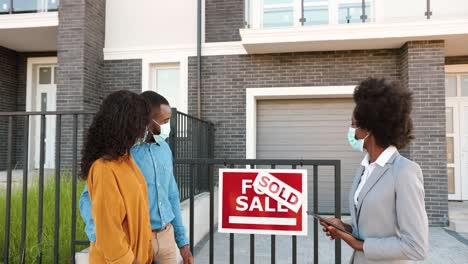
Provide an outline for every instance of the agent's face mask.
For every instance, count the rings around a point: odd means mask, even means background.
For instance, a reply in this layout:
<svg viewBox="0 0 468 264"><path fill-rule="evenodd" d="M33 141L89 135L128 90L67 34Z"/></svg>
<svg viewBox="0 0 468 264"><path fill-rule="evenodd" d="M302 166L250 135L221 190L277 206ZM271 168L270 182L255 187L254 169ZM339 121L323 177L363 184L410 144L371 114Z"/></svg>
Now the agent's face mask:
<svg viewBox="0 0 468 264"><path fill-rule="evenodd" d="M364 145L365 139L370 135L368 134L365 138L361 139L356 139L356 128L350 127L348 131L348 136L347 134L349 144L353 150L363 152L364 150Z"/></svg>
<svg viewBox="0 0 468 264"><path fill-rule="evenodd" d="M158 122L153 119L153 123L154 121L160 128L160 134L158 135L154 135L153 133L153 136L156 142L159 142L164 141L170 136L171 128L170 126L170 122L167 123L162 125L158 123Z"/></svg>

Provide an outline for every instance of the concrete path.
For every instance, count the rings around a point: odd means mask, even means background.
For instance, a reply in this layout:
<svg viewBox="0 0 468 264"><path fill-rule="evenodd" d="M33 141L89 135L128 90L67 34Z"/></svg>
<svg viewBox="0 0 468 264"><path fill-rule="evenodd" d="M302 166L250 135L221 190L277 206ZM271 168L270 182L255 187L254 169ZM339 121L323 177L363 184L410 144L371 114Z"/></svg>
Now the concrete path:
<svg viewBox="0 0 468 264"><path fill-rule="evenodd" d="M464 264L468 263L468 234L460 234L444 228L431 227L430 230L430 249L429 258L425 261L420 263L447 264ZM297 247L298 253L297 259L299 263L313 263L313 219L309 216L309 232L307 237L298 237ZM214 254L214 263L229 263L229 234L215 233ZM255 263L264 264L271 263L270 255L270 236L256 235L255 240L255 246L256 250ZM250 253L250 244L249 235L235 235L235 263L249 263ZM291 238L283 236L276 236L276 263L282 264L292 262L291 247ZM334 242L329 241L323 232L319 232L319 263L334 263ZM209 245L206 240L196 247L195 254L196 263L208 263ZM347 263L352 253L351 248L342 242L342 263Z"/></svg>

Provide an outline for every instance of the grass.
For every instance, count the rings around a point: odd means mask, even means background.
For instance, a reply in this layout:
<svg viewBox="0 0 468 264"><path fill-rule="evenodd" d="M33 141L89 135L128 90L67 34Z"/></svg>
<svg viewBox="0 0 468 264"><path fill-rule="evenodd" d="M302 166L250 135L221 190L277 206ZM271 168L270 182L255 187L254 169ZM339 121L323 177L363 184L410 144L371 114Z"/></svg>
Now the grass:
<svg viewBox="0 0 468 264"><path fill-rule="evenodd" d="M55 180L49 177L47 182L44 186L43 207L43 223L42 244L37 244L38 226L38 213L39 189L37 183L30 184L27 194L26 247L25 251L26 255L25 263L35 263L42 247L42 263L53 263L54 241L55 201ZM70 263L71 255L71 227L72 219L71 215L72 193L72 184L71 177L64 175L61 181L60 196L60 215L59 238L59 263ZM22 219L22 189L15 188L12 192L11 203L10 226L9 263L20 263L21 257L20 247ZM4 230L6 209L6 190L0 187L0 253L3 257L3 250L5 246ZM77 185L77 211L76 240L87 240L84 230L84 224L80 216L78 208L78 199L86 182L79 181ZM86 246L77 246L76 251L86 248ZM4 259L0 259L1 264Z"/></svg>

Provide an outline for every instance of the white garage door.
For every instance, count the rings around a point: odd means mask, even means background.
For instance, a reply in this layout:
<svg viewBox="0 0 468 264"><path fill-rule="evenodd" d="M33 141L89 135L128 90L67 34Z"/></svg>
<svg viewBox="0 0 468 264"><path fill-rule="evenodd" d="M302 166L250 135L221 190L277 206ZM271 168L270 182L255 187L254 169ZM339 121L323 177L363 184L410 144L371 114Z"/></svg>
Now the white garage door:
<svg viewBox="0 0 468 264"><path fill-rule="evenodd" d="M354 105L352 99L294 99L292 100L262 100L257 102L257 158L264 159L336 159L341 160L341 173L342 213L348 213L348 192L357 168L362 160L363 154L352 151L347 141L347 132L351 122L351 116ZM323 213L334 213L334 180L333 167L319 167L319 181L318 185L319 205L319 211ZM310 211L313 207L313 193L312 168L308 167L309 180L308 185L309 194L308 201Z"/></svg>

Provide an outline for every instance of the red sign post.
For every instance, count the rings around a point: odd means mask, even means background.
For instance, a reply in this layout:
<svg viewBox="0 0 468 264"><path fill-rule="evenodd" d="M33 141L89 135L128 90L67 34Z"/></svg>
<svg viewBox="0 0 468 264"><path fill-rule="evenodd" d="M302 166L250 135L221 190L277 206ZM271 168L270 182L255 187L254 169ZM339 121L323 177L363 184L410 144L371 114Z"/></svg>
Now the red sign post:
<svg viewBox="0 0 468 264"><path fill-rule="evenodd" d="M230 233L257 234L298 235L307 235L307 170L284 170L238 169L220 169L219 176L219 232Z"/></svg>

